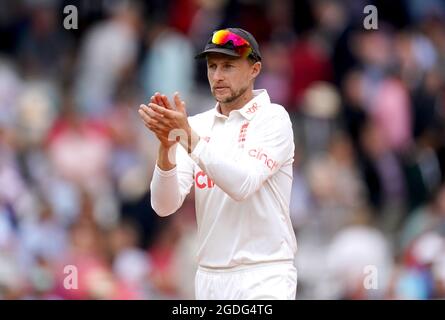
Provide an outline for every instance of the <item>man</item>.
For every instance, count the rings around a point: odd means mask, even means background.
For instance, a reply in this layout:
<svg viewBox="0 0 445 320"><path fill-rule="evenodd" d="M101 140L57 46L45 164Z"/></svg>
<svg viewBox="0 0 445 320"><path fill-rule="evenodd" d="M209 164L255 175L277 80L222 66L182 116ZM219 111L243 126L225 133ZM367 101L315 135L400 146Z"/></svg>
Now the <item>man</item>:
<svg viewBox="0 0 445 320"><path fill-rule="evenodd" d="M261 56L257 42L251 34L240 28L229 28L215 32L197 58L206 58L209 84L217 104L213 109L188 118L184 103L176 92L174 96L175 109L164 95L156 93L148 105L141 105L139 112L147 128L154 132L160 141L159 152L151 184L151 205L158 215L165 216L172 214L181 206L194 183L198 229L198 268L195 280L196 299L295 299L297 276L293 263L296 250L296 241L289 214L294 148L292 127L288 114L282 106L271 103L266 90L253 90L255 79L261 71Z"/></svg>

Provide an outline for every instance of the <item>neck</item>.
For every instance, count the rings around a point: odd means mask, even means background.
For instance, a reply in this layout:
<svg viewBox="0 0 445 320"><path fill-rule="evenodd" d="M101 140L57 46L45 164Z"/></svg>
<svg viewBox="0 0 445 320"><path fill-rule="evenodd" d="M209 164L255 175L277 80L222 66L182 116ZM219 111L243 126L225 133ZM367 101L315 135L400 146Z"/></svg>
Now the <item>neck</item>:
<svg viewBox="0 0 445 320"><path fill-rule="evenodd" d="M228 116L231 111L240 109L251 100L253 99L253 91L252 89L248 89L244 94L232 101L228 102L220 102L219 105L220 110L223 115Z"/></svg>

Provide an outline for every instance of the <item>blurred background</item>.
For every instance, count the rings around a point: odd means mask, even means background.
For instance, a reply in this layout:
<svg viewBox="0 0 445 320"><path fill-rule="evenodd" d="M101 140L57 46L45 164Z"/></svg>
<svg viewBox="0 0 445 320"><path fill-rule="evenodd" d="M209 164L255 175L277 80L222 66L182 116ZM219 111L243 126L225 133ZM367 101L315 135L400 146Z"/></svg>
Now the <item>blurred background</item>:
<svg viewBox="0 0 445 320"><path fill-rule="evenodd" d="M190 116L215 106L208 87L205 63L193 59L215 29L233 25L249 30L259 41L264 59L262 71L255 88L266 88L273 101L283 105L292 117L296 145L291 216L298 243L298 299L445 299L445 0L421 0L365 1L358 0L270 1L236 0L169 0L123 1L2 0L0 4L0 299L194 299L196 229L193 190L178 213L164 219L158 218L149 205L149 185L159 142L140 122L137 110L156 90L170 95L177 89L186 101ZM371 4L378 9L378 30L364 30L365 6ZM70 12L62 13L66 5L75 5L78 15L78 29L65 29L63 22Z"/></svg>

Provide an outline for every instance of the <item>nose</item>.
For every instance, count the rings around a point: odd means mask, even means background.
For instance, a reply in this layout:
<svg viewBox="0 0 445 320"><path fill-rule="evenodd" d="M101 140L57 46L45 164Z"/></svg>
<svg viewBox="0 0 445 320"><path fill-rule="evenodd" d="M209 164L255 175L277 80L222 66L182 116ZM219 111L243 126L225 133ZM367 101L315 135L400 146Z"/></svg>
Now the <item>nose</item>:
<svg viewBox="0 0 445 320"><path fill-rule="evenodd" d="M224 75L220 67L216 67L212 75L212 80L215 82L223 81L224 79Z"/></svg>

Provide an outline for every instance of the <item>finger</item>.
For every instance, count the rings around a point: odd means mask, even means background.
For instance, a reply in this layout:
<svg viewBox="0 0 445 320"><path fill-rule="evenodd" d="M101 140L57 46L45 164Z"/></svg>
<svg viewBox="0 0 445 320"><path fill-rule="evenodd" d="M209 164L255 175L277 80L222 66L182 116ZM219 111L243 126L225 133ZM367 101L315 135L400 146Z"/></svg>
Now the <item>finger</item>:
<svg viewBox="0 0 445 320"><path fill-rule="evenodd" d="M168 140L168 133L167 131L156 128L152 128L154 129L151 129L152 132L156 134L156 135L159 139L163 139Z"/></svg>
<svg viewBox="0 0 445 320"><path fill-rule="evenodd" d="M143 119L144 123L146 123L157 128L164 130L164 129L167 130L170 128L168 120L164 119L163 117L159 117L159 115L156 115L157 118L153 117L151 117L147 114L144 111L143 114L141 116ZM151 112L156 113L150 110L149 112Z"/></svg>
<svg viewBox="0 0 445 320"><path fill-rule="evenodd" d="M161 136L168 137L168 129L165 127L159 126L159 124L155 124L145 123L144 124L149 130L153 132L157 135Z"/></svg>
<svg viewBox="0 0 445 320"><path fill-rule="evenodd" d="M152 129L151 129L152 131L165 137L166 138L168 137L170 130L170 128L166 126L162 125L164 124L156 123L158 124L152 124L150 125Z"/></svg>
<svg viewBox="0 0 445 320"><path fill-rule="evenodd" d="M156 120L154 120L145 115L141 114L140 115L145 126L146 125L150 125L152 126L156 124L157 123Z"/></svg>
<svg viewBox="0 0 445 320"><path fill-rule="evenodd" d="M158 92L156 92L154 96L155 98L155 103L163 107L167 107L165 106L160 93Z"/></svg>
<svg viewBox="0 0 445 320"><path fill-rule="evenodd" d="M145 119L145 117L149 116L147 115L145 110L144 109L144 105L141 105L139 109L138 108L138 113L142 119Z"/></svg>
<svg viewBox="0 0 445 320"><path fill-rule="evenodd" d="M167 97L165 96L167 95L162 95L161 97L164 104L164 105L167 109L174 110L174 109L171 105Z"/></svg>
<svg viewBox="0 0 445 320"><path fill-rule="evenodd" d="M144 126L150 130L150 131L154 132L154 127L153 126L149 124L144 122Z"/></svg>
<svg viewBox="0 0 445 320"><path fill-rule="evenodd" d="M147 106L151 103L157 103L157 102L154 95L152 96L151 96L150 100L147 104Z"/></svg>
<svg viewBox="0 0 445 320"><path fill-rule="evenodd" d="M162 101L157 97L161 94L158 92L156 92L152 97L151 95L150 102L146 104L149 105L149 103L153 103L163 106Z"/></svg>
<svg viewBox="0 0 445 320"><path fill-rule="evenodd" d="M148 109L149 111L149 107L147 105L143 104L142 104L139 106L139 110L137 111L142 111L147 112Z"/></svg>
<svg viewBox="0 0 445 320"><path fill-rule="evenodd" d="M174 101L176 108L180 107L180 103L181 101L179 95L178 91L177 93L176 91L174 94Z"/></svg>
<svg viewBox="0 0 445 320"><path fill-rule="evenodd" d="M148 118L143 119L144 125L151 130L163 131L167 132L169 131L169 127L168 126L153 119L146 117Z"/></svg>
<svg viewBox="0 0 445 320"><path fill-rule="evenodd" d="M148 112L150 112L155 112L150 110L147 112L148 111L142 110L144 109L139 109L138 112L143 121L146 122L155 124L159 122L159 119L161 119L164 117L160 116L157 118L149 115Z"/></svg>
<svg viewBox="0 0 445 320"><path fill-rule="evenodd" d="M155 111L151 108L147 108L143 110L151 117L151 118L159 120L161 120L165 117L163 115Z"/></svg>
<svg viewBox="0 0 445 320"><path fill-rule="evenodd" d="M159 113L158 113L151 108L145 105L141 105L140 107L140 111L141 110L145 113L150 117L156 119L164 118L163 117L163 115Z"/></svg>
<svg viewBox="0 0 445 320"><path fill-rule="evenodd" d="M174 118L174 112L173 110L169 110L156 104L150 103L149 106L151 108L156 112L163 115L166 118L170 119Z"/></svg>
<svg viewBox="0 0 445 320"><path fill-rule="evenodd" d="M152 97L151 95L150 101L147 105L150 103L153 103L163 106L162 104L162 100L159 99L160 94L159 92L155 92L155 93Z"/></svg>
<svg viewBox="0 0 445 320"><path fill-rule="evenodd" d="M145 121L153 125L160 124L161 124L168 129L170 120L167 119L162 115L156 112L150 108L144 108L142 112L146 113L145 114L144 121Z"/></svg>
<svg viewBox="0 0 445 320"><path fill-rule="evenodd" d="M185 106L185 102L180 99L179 94L178 92L175 92L174 96L174 100L176 108L176 110L181 112L182 113L186 113Z"/></svg>
<svg viewBox="0 0 445 320"><path fill-rule="evenodd" d="M148 112L149 108L145 105L141 104L138 110L138 114L139 112L140 116L144 116L145 115L149 116Z"/></svg>

